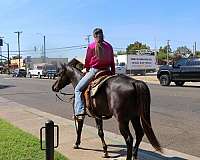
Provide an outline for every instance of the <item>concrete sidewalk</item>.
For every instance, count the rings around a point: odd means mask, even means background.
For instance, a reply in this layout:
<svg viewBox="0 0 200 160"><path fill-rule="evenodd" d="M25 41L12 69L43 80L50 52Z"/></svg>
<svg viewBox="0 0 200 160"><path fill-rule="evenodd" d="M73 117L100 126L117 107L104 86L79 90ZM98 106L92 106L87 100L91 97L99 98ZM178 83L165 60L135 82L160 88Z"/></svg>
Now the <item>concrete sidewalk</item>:
<svg viewBox="0 0 200 160"><path fill-rule="evenodd" d="M103 155L102 145L100 139L97 134L97 130L96 128L85 125L83 129L82 138L81 149L75 150L72 148L75 141L76 136L74 122L70 120L66 119L47 113L34 109L24 105L19 104L1 97L0 98L0 118L4 119L23 130L32 134L39 138L39 131L42 126L44 126L46 121L50 119L54 121L55 124L59 125L60 129L60 143L58 149L59 152L66 156L71 160L101 160ZM151 145L146 143L141 143L139 154L139 159L142 160L186 160L184 159L193 160L200 160L200 157L196 157L175 151L166 149L164 149L164 154L162 154L155 152ZM105 131L105 139L108 145L108 150L111 157L109 160L120 160L125 159L126 155L126 147L122 136L109 132Z"/></svg>

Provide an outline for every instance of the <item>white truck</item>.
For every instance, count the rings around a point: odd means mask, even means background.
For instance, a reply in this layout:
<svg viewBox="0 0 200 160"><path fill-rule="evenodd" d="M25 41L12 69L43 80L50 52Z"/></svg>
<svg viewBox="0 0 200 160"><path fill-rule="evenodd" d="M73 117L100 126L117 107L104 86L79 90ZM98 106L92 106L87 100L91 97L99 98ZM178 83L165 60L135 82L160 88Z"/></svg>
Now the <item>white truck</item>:
<svg viewBox="0 0 200 160"><path fill-rule="evenodd" d="M55 65L49 64L35 64L33 69L29 69L28 71L28 75L30 78L34 76L37 76L39 78L46 77L51 78L55 78L56 76L56 74L57 70Z"/></svg>
<svg viewBox="0 0 200 160"><path fill-rule="evenodd" d="M116 69L116 73L118 73L118 72L117 68L121 69L120 70L120 75L122 71L122 69L125 73L137 75L138 74L145 75L147 73L151 72L155 72L157 67L156 60L156 59L155 55L146 54L142 55L135 55L128 54L124 55L117 55L116 61L118 68L117 66ZM123 69L124 68L126 69Z"/></svg>

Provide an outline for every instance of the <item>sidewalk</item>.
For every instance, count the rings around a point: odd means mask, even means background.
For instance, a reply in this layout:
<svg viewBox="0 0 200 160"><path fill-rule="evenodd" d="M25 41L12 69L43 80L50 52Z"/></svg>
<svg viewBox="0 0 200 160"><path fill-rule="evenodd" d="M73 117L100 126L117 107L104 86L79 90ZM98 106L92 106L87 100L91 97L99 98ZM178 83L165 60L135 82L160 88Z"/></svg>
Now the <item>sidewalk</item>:
<svg viewBox="0 0 200 160"><path fill-rule="evenodd" d="M160 84L159 80L158 80L156 75L148 75L144 76L130 76L133 78L139 80L141 80L150 84L159 84L160 86ZM200 86L200 82L184 82L186 83L182 86ZM175 85L172 81L170 85Z"/></svg>
<svg viewBox="0 0 200 160"><path fill-rule="evenodd" d="M58 149L59 152L66 156L71 160L102 160L103 152L101 143L100 139L97 134L97 129L86 125L84 125L82 136L82 142L80 147L83 149L75 150L72 148L75 141L76 136L74 122L70 120L66 119L47 113L40 111L36 109L30 108L27 106L16 103L1 97L0 98L0 118L4 119L23 130L32 134L39 138L39 131L41 127L45 125L45 122L49 119L53 120L55 124L59 125L60 129L60 136L59 134L60 143ZM140 148L139 155L139 159L142 160L186 160L184 159L193 160L200 160L200 157L196 157L175 151L166 149L164 149L164 154L162 154L155 152L151 145L147 143L141 143ZM108 145L109 156L113 157L107 160L124 160L126 156L126 147L122 136L109 132L105 131L105 139Z"/></svg>

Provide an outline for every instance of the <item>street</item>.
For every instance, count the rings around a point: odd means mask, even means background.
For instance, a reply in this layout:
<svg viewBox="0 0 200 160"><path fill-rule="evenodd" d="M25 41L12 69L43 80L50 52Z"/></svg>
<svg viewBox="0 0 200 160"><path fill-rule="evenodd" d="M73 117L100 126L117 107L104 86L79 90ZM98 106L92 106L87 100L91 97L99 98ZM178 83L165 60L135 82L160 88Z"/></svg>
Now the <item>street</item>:
<svg viewBox="0 0 200 160"><path fill-rule="evenodd" d="M200 157L200 136L199 138L200 128L199 124L200 122L200 107L199 105L200 101L199 96L200 86L192 86L178 87L174 86L166 87L162 87L157 84L148 84L151 92L151 97L152 101L151 106L151 119L154 131L162 146L166 148L171 149L189 154ZM56 98L55 94L51 90L51 86L54 82L54 80L41 79L17 78L3 77L1 74L0 79L0 96L13 101L47 112L69 119L72 119L73 111L71 103L62 102ZM119 134L118 127L115 119L113 118L110 120L104 121L104 129L115 133ZM94 120L87 117L86 120L86 124L94 126L95 125ZM62 92L73 93L73 90L72 86L68 86ZM61 97L68 101L69 101L71 95L66 97ZM145 136L143 141L148 142Z"/></svg>

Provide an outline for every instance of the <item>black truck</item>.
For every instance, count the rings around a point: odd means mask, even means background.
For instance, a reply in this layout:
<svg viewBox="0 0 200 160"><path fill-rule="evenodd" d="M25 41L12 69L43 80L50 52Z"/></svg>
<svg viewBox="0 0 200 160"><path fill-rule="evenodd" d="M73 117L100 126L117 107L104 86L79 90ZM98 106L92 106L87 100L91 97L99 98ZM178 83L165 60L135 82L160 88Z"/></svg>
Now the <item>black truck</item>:
<svg viewBox="0 0 200 160"><path fill-rule="evenodd" d="M200 82L200 58L182 58L180 59L171 65L165 65L160 67L157 73L157 77L159 80L161 85L164 86L169 86L171 82L173 82L178 86L183 86L185 82Z"/></svg>

